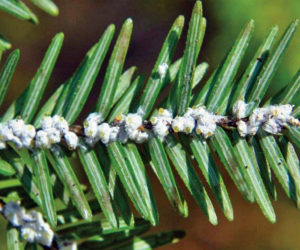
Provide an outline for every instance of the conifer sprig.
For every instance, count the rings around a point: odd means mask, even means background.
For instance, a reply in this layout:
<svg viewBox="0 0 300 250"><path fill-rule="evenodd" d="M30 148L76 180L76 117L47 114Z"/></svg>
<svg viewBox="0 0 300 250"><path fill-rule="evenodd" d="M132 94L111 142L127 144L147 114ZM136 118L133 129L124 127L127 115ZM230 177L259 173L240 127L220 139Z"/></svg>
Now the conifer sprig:
<svg viewBox="0 0 300 250"><path fill-rule="evenodd" d="M164 137L151 137L143 144L137 144L133 141L124 142L116 141L105 144L98 142L92 148L84 137L80 138L81 147L71 153L65 146L56 144L48 149L19 149L11 142L0 154L0 191L6 203L12 199L21 200L25 207L40 207L45 218L57 235L76 241L81 248L117 246L121 248L144 247L150 248L173 242L184 236L182 232L174 231L157 235L139 236L151 226L159 224L159 215L147 170L154 171L175 211L181 216L188 217L188 207L174 174L174 168L213 226L219 222L211 199L216 198L227 220L233 220L234 214L228 190L219 169L224 167L243 197L252 203L256 202L268 220L273 223L277 220L271 201L276 198L275 176L289 198L300 208L300 182L299 167L300 129L287 123L275 136L259 128L257 134L248 133L242 137L240 123L250 127L250 114L278 105L289 104L294 105L293 117L298 118L300 112L296 101L299 97L299 70L291 81L282 91L265 102L267 91L298 24L298 20L292 22L272 49L279 27L273 26L245 70L240 67L254 29L254 20L250 21L238 36L231 49L205 83L198 85L207 70L207 63L197 63L206 27L206 20L203 16L201 1L196 1L188 27L185 49L181 58L175 60L174 55L184 24L184 17L180 16L176 19L167 36L148 80L138 74L135 66L123 71L124 64L132 33L133 22L130 18L124 22L111 54L97 102L94 109L100 117L99 123L116 123L120 114L126 115L139 113L142 118L149 121L141 129L151 129L158 114L167 110L178 116L185 115L191 105L203 106L215 115L234 118L216 124L215 132L209 137L195 130L190 133L170 133ZM88 52L72 76L54 92L52 96L42 105L41 101L63 42L63 33L54 37L36 74L24 92L4 111L0 119L4 123L19 117L39 128L44 116L62 115L76 134L84 134L84 128L76 126L76 121L86 103L111 43L115 30L115 26L110 24L98 41ZM20 51L16 50L9 55L0 72L0 103L2 102L18 61ZM35 21L33 14L19 1L0 0L0 7L23 19ZM81 184L72 166L74 158L78 158L90 184L86 187ZM18 231L10 226L7 231L8 245L21 249L22 245L19 241ZM214 197L209 196L194 167L200 169ZM244 102L244 117L238 117L235 104ZM47 0L38 2L53 14L56 9ZM143 219L133 218L132 204ZM162 93L168 91L169 95L160 103ZM218 160L223 166L217 165Z"/></svg>

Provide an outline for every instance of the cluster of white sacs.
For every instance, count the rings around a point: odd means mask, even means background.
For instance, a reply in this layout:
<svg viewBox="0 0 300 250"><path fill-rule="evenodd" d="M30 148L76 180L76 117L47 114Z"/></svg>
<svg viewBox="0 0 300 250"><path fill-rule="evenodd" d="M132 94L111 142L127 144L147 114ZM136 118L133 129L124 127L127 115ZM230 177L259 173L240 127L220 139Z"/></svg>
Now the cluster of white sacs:
<svg viewBox="0 0 300 250"><path fill-rule="evenodd" d="M171 132L188 134L195 133L204 137L205 139L213 135L218 125L226 124L229 121L234 121L240 135L244 137L248 135L255 135L260 128L271 134L279 134L283 128L289 125L300 127L300 121L292 116L293 106L288 104L284 105L270 105L266 107L254 109L248 118L246 118L248 104L242 101L237 101L233 108L233 117L231 120L226 116L222 116L211 113L203 106L197 106L192 108L188 108L187 112L181 116L173 117L172 113L166 109L160 108L156 114L150 118L150 121L143 121L143 113L140 108L136 113L130 113L126 115L121 114L116 117L113 123L102 122L101 114L97 113L90 113L83 124L84 135L82 139L87 144L91 146L100 141L104 144L116 141L125 143L129 140L138 143L143 143L153 136L159 137L162 141ZM61 116L56 115L52 117L47 116L42 119L38 131L31 125L25 124L22 119L13 119L4 124L0 122L0 149L6 148L8 142L12 143L18 148L49 148L54 144L60 143L62 139L71 150L83 145L77 134L71 131L67 121Z"/></svg>
<svg viewBox="0 0 300 250"><path fill-rule="evenodd" d="M92 145L99 141L105 144L115 141L119 141L125 143L129 140L133 141L137 143L142 143L148 140L152 136L156 136L163 140L172 130L176 133L181 132L186 134L190 134L195 130L197 134L201 134L206 138L214 134L218 121L219 122L226 117L220 116L209 113L204 107L196 107L194 108L189 108L187 112L182 116L177 116L174 118L169 110L160 108L155 116L151 117L150 121L151 127L144 126L144 124L149 122L143 122L142 115L144 114L140 110L136 113L130 113L126 115L117 115L113 124L101 123L101 115L94 113L90 114L84 123L84 131L86 138L86 142L91 145Z"/></svg>
<svg viewBox="0 0 300 250"><path fill-rule="evenodd" d="M12 225L20 230L21 237L26 241L32 243L36 243L41 245L45 247L51 247L53 243L54 237L58 245L58 250L77 250L77 246L76 242L58 238L55 235L49 224L45 222L40 212L32 211L27 212L18 202L11 201L6 204L1 206L0 211L4 216Z"/></svg>
<svg viewBox="0 0 300 250"><path fill-rule="evenodd" d="M280 134L283 128L289 126L295 126L300 127L300 123L298 119L297 119L292 116L293 106L289 104L281 105L272 105L261 108L255 108L250 115L248 120L246 121L243 120L246 116L248 104L242 101L237 101L233 108L233 112L235 116L238 120L236 123L239 134L243 137L250 135L255 135L260 128L269 133L274 134Z"/></svg>
<svg viewBox="0 0 300 250"><path fill-rule="evenodd" d="M4 205L1 212L5 217L14 227L19 227L21 235L24 240L33 243L37 243L49 247L51 246L54 237L54 233L48 223L44 221L41 213L35 211L31 211L27 212L16 202L11 201Z"/></svg>
<svg viewBox="0 0 300 250"><path fill-rule="evenodd" d="M52 144L60 143L62 138L64 139L69 148L74 149L78 146L78 136L73 132L69 130L69 126L67 121L61 116L56 115L52 117L48 116L43 117L41 121L40 128L37 130L34 126L29 124L25 124L24 120L20 119L12 119L5 123L0 123L0 149L6 148L8 142L13 143L18 149L25 148L50 148Z"/></svg>

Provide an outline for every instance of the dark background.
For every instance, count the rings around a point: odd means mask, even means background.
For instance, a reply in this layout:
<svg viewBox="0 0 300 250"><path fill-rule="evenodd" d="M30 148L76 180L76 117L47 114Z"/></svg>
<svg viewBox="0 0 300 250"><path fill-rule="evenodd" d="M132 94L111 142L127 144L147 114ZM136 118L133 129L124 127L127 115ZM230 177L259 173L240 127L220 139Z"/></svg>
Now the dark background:
<svg viewBox="0 0 300 250"><path fill-rule="evenodd" d="M21 57L6 98L1 110L2 113L14 99L21 93L35 73L52 38L55 34L61 31L66 35L63 47L45 94L45 98L49 97L54 89L69 78L87 51L99 38L105 29L110 23L114 23L119 31L122 23L127 17L131 17L134 22L133 35L126 62L125 69L133 65L138 66L139 72L149 74L154 64L166 35L174 20L179 14L183 14L188 22L194 2L190 0L104 0L56 0L61 14L57 17L51 17L37 9L26 1L39 17L40 24L36 26L19 20L5 13L0 12L0 32L6 36L12 43L14 48L21 48ZM179 243L163 248L171 249L299 249L300 241L300 213L287 198L278 185L278 201L273 203L277 216L277 223L272 225L264 218L257 205L246 203L237 191L227 174L223 171L223 176L231 197L235 214L235 222L227 222L214 199L215 207L218 213L219 226L211 226L200 209L193 200L185 188L182 188L189 205L190 214L188 219L181 218L174 213L159 183L152 173L148 170L160 213L160 225L151 231L156 231L172 229L186 229L187 237ZM280 36L288 24L299 16L300 6L300 0L209 0L203 1L204 15L208 21L207 30L199 60L208 62L210 66L210 74L230 47L239 32L251 18L255 20L256 26L243 66L247 65L255 50L273 24L278 24L280 28ZM269 92L273 93L284 86L296 72L300 64L300 38L298 30L273 81ZM85 114L96 101L105 70L102 70L95 84L95 88L85 110ZM184 43L183 38L177 50L177 58L182 54ZM0 233L5 226L5 221L1 220ZM5 234L1 233L0 242L4 242ZM5 248L5 243L0 244L0 249Z"/></svg>

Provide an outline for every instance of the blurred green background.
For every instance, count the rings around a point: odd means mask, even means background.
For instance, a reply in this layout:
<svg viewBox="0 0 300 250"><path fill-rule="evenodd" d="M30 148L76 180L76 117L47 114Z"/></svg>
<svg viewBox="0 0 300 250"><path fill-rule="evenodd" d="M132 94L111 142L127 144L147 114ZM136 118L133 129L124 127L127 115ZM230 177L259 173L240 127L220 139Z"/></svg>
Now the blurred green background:
<svg viewBox="0 0 300 250"><path fill-rule="evenodd" d="M179 14L183 14L188 21L194 2L190 0L84 0L57 0L56 2L60 10L60 15L55 18L49 16L30 5L40 19L40 24L36 26L16 19L3 12L0 13L0 32L6 36L12 43L14 48L21 48L21 58L3 106L1 112L22 92L34 74L52 37L59 31L65 32L65 41L55 69L46 92L45 98L49 97L53 90L71 76L76 67L86 52L98 39L108 24L115 23L118 31L125 18L132 17L134 22L134 30L125 68L134 65L138 66L139 72L149 74L165 37L173 21ZM178 244L166 247L167 249L300 249L300 214L293 205L285 196L280 188L278 188L278 201L273 203L277 214L277 223L272 225L264 218L257 205L246 203L236 190L228 175L223 171L223 175L231 196L235 214L235 220L231 222L226 221L214 200L219 217L219 225L215 227L210 225L200 209L192 199L188 192L183 188L189 207L190 215L188 219L181 218L174 213L159 183L150 170L149 173L160 213L161 224L151 231L156 231L172 229L186 229L187 237ZM243 65L247 65L252 55L260 42L272 25L279 24L281 34L286 26L293 20L299 17L300 9L300 0L208 0L203 2L204 14L208 21L207 31L199 61L207 61L210 65L210 73L215 68L230 47L239 32L252 17L256 23L256 28ZM270 94L285 86L300 66L300 33L298 30L271 85ZM104 71L102 70L96 83L87 107L85 113L92 107L96 100L101 84ZM177 58L182 54L184 43L183 38L178 48ZM4 233L0 235L0 249L5 249ZM0 232L4 232L5 222L0 220Z"/></svg>

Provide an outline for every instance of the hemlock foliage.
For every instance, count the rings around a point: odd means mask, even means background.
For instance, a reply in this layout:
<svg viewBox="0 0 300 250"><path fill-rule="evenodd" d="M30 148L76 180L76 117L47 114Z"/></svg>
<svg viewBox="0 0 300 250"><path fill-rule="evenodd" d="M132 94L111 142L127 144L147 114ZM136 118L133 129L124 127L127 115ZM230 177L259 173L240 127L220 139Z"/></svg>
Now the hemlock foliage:
<svg viewBox="0 0 300 250"><path fill-rule="evenodd" d="M283 135L274 136L261 131L254 137L241 138L235 129L228 130L218 127L216 134L206 140L195 134L191 136L170 134L163 143L159 138L151 138L148 143L140 145L129 142L125 144L113 142L106 146L99 143L93 148L81 149L71 153L64 146L56 145L49 150L35 149L31 151L26 149L18 150L12 146L0 152L0 192L5 202L14 199L22 201L22 205L28 208L40 207L47 221L60 237L76 240L82 249L115 247L122 248L152 248L173 242L183 237L185 232L174 231L144 236L140 235L159 223L159 214L146 169L150 167L154 171L175 211L181 216L188 217L188 207L174 176L176 171L210 222L215 226L218 222L217 215L211 201L213 197L217 200L226 218L231 221L235 218L230 197L216 162L220 160L243 197L250 202L256 202L268 220L275 223L276 217L271 200L277 200L275 177L296 207L300 208L300 179L299 170L300 128L285 128ZM137 67L132 67L124 71L123 67L131 37L133 23L130 18L124 22L112 52L94 111L102 113L104 119L110 122L118 115L136 111L141 106L145 112L144 118L149 119L157 107L163 106L179 116L191 105L205 105L209 111L224 115L230 115L234 104L238 99L250 103L249 114L256 107L271 104L296 104L300 87L300 70L282 92L265 101L266 93L298 24L298 20L291 23L282 36L276 41L278 26L272 27L245 70L240 67L254 29L254 21L250 21L238 36L231 49L203 86L198 86L208 67L206 63L196 64L206 28L206 20L202 14L202 3L196 1L189 24L185 49L181 58L176 61L173 56L184 26L184 17L180 16L175 20L166 38L150 76L146 79L137 73ZM44 115L63 115L70 124L75 123L86 102L112 41L116 27L110 24L97 43L89 50L72 76L54 92L52 96L42 105L41 100L62 46L64 35L60 33L54 37L36 74L26 89L1 116L1 123L18 116L37 126ZM19 50L14 50L6 59L0 73L0 105L4 98L19 58ZM22 2L15 0L0 0L0 8L22 19L37 22L35 16ZM88 187L81 185L72 167L70 159L75 157L79 159L90 183ZM20 249L24 247L16 229L7 226L8 249ZM59 12L50 0L31 1L55 16ZM199 167L214 196L209 197L196 171ZM163 77L159 77L158 66L166 62L170 66ZM165 91L169 91L167 100L162 103L158 102ZM142 218L134 218L131 203ZM294 116L299 118L299 106L295 106Z"/></svg>

